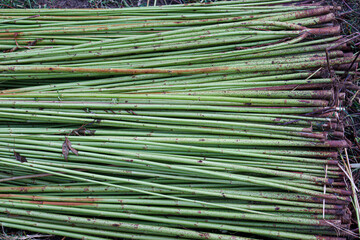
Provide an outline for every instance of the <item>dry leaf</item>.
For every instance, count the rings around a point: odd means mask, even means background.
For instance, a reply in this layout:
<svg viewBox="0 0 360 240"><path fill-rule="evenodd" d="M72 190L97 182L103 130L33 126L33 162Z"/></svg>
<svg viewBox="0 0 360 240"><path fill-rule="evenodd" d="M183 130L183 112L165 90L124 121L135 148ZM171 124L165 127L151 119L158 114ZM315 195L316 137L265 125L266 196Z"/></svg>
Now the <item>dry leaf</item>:
<svg viewBox="0 0 360 240"><path fill-rule="evenodd" d="M68 148L69 149L76 155L78 155L78 151L72 147L71 141L66 137L65 138L65 142Z"/></svg>
<svg viewBox="0 0 360 240"><path fill-rule="evenodd" d="M14 155L16 160L20 161L21 163L26 162L27 162L27 160L25 156L21 156L20 153L18 153L14 151Z"/></svg>
<svg viewBox="0 0 360 240"><path fill-rule="evenodd" d="M62 152L65 159L66 160L67 160L69 152L69 149L66 142L65 140L62 146Z"/></svg>

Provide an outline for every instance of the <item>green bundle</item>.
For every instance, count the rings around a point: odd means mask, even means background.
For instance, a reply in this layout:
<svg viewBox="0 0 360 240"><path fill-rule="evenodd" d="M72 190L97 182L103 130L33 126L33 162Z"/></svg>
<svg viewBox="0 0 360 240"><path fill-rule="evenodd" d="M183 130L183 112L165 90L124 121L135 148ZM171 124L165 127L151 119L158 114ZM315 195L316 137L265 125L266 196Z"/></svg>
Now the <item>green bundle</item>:
<svg viewBox="0 0 360 240"><path fill-rule="evenodd" d="M353 192L347 188L346 176L338 158L339 152L351 144L344 138L344 126L341 120L346 93L342 90L351 85L351 74L359 59L348 53L346 41L339 33L339 27L333 24L335 7L298 4L288 1L262 1L250 0L160 7L88 10L72 9L0 10L3 28L0 33L0 42L4 51L1 55L0 136L0 221L2 226L81 239L274 239L341 239L350 234L351 215L348 210ZM349 75L340 85L336 73Z"/></svg>

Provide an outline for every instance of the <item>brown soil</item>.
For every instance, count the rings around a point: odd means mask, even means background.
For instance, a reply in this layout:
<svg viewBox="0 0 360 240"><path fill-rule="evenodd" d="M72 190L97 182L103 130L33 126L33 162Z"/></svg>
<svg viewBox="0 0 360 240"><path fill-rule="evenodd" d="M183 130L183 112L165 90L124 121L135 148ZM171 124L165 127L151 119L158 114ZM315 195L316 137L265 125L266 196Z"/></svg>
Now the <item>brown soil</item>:
<svg viewBox="0 0 360 240"><path fill-rule="evenodd" d="M90 1L86 0L38 0L37 3L37 5L41 7L54 8L89 8L94 6L91 6Z"/></svg>
<svg viewBox="0 0 360 240"><path fill-rule="evenodd" d="M126 7L123 0L4 0L2 1L0 0L0 8L119 8ZM191 2L195 2L197 0L126 0L129 6L133 7L146 6L154 6L154 2L156 1L156 5L167 5L187 3Z"/></svg>

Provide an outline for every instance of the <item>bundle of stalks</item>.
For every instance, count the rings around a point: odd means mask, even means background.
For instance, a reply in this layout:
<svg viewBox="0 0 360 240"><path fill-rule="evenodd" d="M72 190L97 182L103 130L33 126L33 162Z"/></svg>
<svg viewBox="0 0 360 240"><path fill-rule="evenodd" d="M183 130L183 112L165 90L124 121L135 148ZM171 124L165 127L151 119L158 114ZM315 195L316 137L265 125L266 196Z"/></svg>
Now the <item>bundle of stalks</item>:
<svg viewBox="0 0 360 240"><path fill-rule="evenodd" d="M251 0L146 8L84 10L74 9L64 10L49 9L0 11L3 28L0 36L4 51L1 55L0 136L0 220L2 226L81 239L262 239L343 239L350 234L351 215L349 209L352 194L338 152L351 144L345 139L342 112L347 88L352 87L352 74L356 72L358 58L348 53L347 39L339 35L339 27L333 24L335 8L317 5L301 5L286 1L262 1ZM12 38L14 45L6 44Z"/></svg>
<svg viewBox="0 0 360 240"><path fill-rule="evenodd" d="M203 89L214 89L215 81L226 80L217 78L229 73L228 80L235 80L266 75L276 75L325 66L329 60L331 65L351 63L352 57L343 58L344 45L339 34L340 28L331 24L335 19L335 7L311 5L295 5L288 1L236 1L207 4L197 4L144 8L104 9L91 10L69 9L32 9L24 10L14 9L0 10L3 27L0 31L0 39L4 53L0 54L1 88L11 88L68 82L73 83L74 78L80 80L103 79L102 84L116 83L120 86L170 82L179 85L171 89L184 89L187 84L209 83ZM261 79L254 79L254 81L265 81L254 86L267 87L273 79ZM238 81L225 83L227 88L244 88ZM140 74L135 78L113 78L122 75ZM304 79L303 74L281 80ZM328 48L328 60L324 51ZM319 79L314 79L314 84L319 83ZM171 78L180 74L182 78ZM188 89L200 88L192 85ZM277 84L284 85L284 81Z"/></svg>

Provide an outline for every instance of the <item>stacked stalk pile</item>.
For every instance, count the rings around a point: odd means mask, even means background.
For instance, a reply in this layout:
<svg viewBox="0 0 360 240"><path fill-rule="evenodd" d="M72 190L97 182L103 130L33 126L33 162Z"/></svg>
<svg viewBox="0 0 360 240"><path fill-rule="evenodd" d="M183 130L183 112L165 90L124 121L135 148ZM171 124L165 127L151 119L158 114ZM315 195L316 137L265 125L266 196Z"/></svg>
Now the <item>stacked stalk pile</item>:
<svg viewBox="0 0 360 240"><path fill-rule="evenodd" d="M351 84L350 78L340 82L332 70L342 73L352 71L357 59L347 52L346 42L339 34L339 27L334 25L334 8L315 5L295 5L288 1L259 1L252 0L162 7L91 10L0 10L3 27L0 31L1 54L0 139L0 221L3 226L82 239L261 239L265 238L288 239L343 239L348 232L351 217L348 208L351 200L337 152L349 144L344 138L344 127L341 121L341 110L345 94L340 90Z"/></svg>

